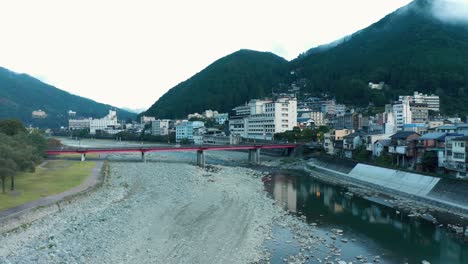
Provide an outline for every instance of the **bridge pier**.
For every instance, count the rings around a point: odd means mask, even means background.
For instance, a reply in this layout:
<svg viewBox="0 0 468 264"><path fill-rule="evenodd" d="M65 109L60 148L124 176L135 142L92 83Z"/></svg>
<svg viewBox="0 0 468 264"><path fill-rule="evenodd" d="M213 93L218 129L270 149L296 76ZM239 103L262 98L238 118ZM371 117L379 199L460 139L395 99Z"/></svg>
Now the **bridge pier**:
<svg viewBox="0 0 468 264"><path fill-rule="evenodd" d="M86 153L81 153L81 162L85 161L86 157Z"/></svg>
<svg viewBox="0 0 468 264"><path fill-rule="evenodd" d="M256 165L260 164L260 148L255 148L257 149L250 149L248 152L249 158L249 162L254 165Z"/></svg>
<svg viewBox="0 0 468 264"><path fill-rule="evenodd" d="M200 168L204 168L205 166L205 160L204 151L202 150L197 150L197 166L202 167Z"/></svg>

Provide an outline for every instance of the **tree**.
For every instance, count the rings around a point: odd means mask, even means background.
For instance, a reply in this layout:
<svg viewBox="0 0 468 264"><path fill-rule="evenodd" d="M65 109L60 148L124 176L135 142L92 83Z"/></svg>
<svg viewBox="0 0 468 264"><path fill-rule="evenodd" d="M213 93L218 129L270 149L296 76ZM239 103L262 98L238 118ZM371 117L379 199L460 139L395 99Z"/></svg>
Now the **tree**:
<svg viewBox="0 0 468 264"><path fill-rule="evenodd" d="M421 164L422 164L423 171L429 172L433 172L437 169L438 163L438 158L436 152L432 151L425 151L423 155Z"/></svg>
<svg viewBox="0 0 468 264"><path fill-rule="evenodd" d="M15 119L6 119L8 120L4 120L0 121L0 132L10 136L15 135L22 132L26 132L26 129L23 124L19 120Z"/></svg>
<svg viewBox="0 0 468 264"><path fill-rule="evenodd" d="M5 186L6 178L8 177L12 177L13 178L17 170L17 167L14 161L10 159L0 158L0 177L2 181L2 193L5 193ZM13 179L12 181L12 185L14 185L14 181Z"/></svg>

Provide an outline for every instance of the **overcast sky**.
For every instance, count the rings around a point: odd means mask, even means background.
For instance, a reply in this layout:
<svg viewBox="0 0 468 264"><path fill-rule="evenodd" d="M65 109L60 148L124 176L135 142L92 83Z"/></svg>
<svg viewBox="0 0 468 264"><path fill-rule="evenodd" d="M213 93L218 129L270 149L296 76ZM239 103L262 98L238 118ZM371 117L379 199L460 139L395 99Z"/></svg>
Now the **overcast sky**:
<svg viewBox="0 0 468 264"><path fill-rule="evenodd" d="M243 48L271 52L290 60L312 47L330 42L370 25L400 7L408 4L411 0L356 0L352 1L338 0L246 0L226 1L220 0L154 1L84 0L69 1L63 0L21 0L7 1L0 0L0 65L14 71L27 73L59 88L81 96L120 107L147 108L169 89L192 76L219 58Z"/></svg>

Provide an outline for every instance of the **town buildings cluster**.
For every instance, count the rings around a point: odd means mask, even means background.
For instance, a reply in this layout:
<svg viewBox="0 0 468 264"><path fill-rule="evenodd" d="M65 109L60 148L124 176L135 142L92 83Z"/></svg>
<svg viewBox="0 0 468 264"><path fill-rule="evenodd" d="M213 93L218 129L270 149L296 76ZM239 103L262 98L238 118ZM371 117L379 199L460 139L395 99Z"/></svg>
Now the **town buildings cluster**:
<svg viewBox="0 0 468 264"><path fill-rule="evenodd" d="M118 123L115 111L110 111L106 117L99 119L75 119L76 112L70 111L69 130L89 129L90 134L105 133L113 135L123 131L150 134L154 136L167 137L174 135L177 143L208 144L237 144L245 140L264 141L275 140L275 134L293 130L293 128L308 129L325 126L330 129L319 142L326 154L355 159L357 155L367 157L371 160L386 157L393 165L408 169L440 171L462 177L467 177L468 144L468 124L463 123L460 117L445 117L440 115L440 98L436 95L428 95L414 92L414 95L400 95L397 101L385 106L382 112L369 111L370 107L365 109L353 108L337 103L335 99L310 97L298 101L294 94L279 94L273 98L255 99L233 108L230 113L220 113L214 110L206 110L200 114L194 113L181 120L159 119L148 116L142 116L139 121L128 124ZM379 90L385 87L384 83L375 84L370 83L368 88Z"/></svg>

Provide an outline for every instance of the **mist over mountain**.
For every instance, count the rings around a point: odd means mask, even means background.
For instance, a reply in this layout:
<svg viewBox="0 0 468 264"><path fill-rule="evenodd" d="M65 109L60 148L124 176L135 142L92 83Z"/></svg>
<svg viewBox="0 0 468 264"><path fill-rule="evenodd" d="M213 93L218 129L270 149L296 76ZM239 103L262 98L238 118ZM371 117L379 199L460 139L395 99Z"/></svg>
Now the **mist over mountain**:
<svg viewBox="0 0 468 264"><path fill-rule="evenodd" d="M458 14L464 12L465 9L454 12L447 12L447 0L417 0L388 15L376 23L358 32L347 37L340 43L326 49L322 48L312 49L289 64L291 70L295 70L300 78L306 78L311 81L306 90L315 95L327 94L344 103L364 106L371 102L380 105L387 103L399 95L411 94L415 91L427 93L434 93L441 96L443 111L449 113L468 113L468 30L466 24L460 20ZM372 91L368 89L367 82L385 82L390 87L383 91ZM465 3L460 6L466 8Z"/></svg>
<svg viewBox="0 0 468 264"><path fill-rule="evenodd" d="M42 82L41 81L26 74L19 74L0 67L0 119L15 118L19 119L27 125L55 128L62 126L68 126L68 110L76 111L78 117L89 117L100 118L105 116L110 109L116 109L119 119L135 118L136 114L128 112L106 104L99 103L89 99L74 95ZM32 118L32 111L43 110L48 116L44 118Z"/></svg>

